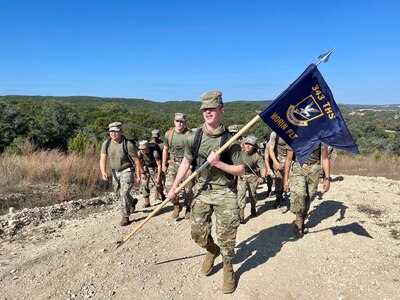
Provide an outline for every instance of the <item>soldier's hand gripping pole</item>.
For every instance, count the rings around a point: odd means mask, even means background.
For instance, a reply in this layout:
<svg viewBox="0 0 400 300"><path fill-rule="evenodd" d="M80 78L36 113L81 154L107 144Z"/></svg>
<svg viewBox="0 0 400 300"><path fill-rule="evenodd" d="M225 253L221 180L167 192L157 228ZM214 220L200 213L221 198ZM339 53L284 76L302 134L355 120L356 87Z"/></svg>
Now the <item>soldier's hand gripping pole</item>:
<svg viewBox="0 0 400 300"><path fill-rule="evenodd" d="M172 199L167 198L150 213L143 221L126 236L121 240L117 242L117 248L123 244L128 240L156 214ZM258 115L257 115L239 131L232 137L222 146L216 151L216 155L221 155L227 148L252 127L255 123L262 118ZM210 162L206 161L198 168L186 179L175 189L174 194L178 194L180 190L184 188L187 184L199 174Z"/></svg>

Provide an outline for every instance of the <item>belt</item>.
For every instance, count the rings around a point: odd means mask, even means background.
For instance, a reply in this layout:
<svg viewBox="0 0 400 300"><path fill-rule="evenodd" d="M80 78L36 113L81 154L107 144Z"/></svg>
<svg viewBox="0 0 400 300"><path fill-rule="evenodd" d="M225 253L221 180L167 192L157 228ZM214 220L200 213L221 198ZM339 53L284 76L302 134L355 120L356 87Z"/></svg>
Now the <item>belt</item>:
<svg viewBox="0 0 400 300"><path fill-rule="evenodd" d="M203 187L204 190L219 190L229 188L228 186L224 186L212 184L204 184Z"/></svg>
<svg viewBox="0 0 400 300"><path fill-rule="evenodd" d="M316 164L317 164L317 162L315 163L305 163L301 166L312 166Z"/></svg>

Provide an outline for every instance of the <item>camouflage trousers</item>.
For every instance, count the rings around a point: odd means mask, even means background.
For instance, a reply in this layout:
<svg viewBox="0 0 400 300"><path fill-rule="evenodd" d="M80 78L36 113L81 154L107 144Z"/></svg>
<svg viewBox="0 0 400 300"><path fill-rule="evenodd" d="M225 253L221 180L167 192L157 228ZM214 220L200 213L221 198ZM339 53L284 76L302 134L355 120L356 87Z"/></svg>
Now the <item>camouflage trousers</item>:
<svg viewBox="0 0 400 300"><path fill-rule="evenodd" d="M275 194L277 195L281 195L283 194L283 190L284 186L283 187L284 174L284 170L276 170L275 173Z"/></svg>
<svg viewBox="0 0 400 300"><path fill-rule="evenodd" d="M200 247L205 248L212 245L214 241L211 234L212 228L212 223L211 216L215 211L216 225L216 233L222 256L228 259L233 259L235 252L234 248L236 241L237 230L240 223L239 212L236 195L231 189L226 187L205 185L202 183L198 183L193 187L194 195L194 199L192 204L191 225L191 234L192 238Z"/></svg>
<svg viewBox="0 0 400 300"><path fill-rule="evenodd" d="M314 164L310 165L304 164L302 168L299 163L295 162L293 164L289 179L290 181L290 186L291 196L290 194L291 204L290 209L294 214L298 214L306 216L309 210L311 202L314 198L316 194L318 188L319 180L319 176L321 167L319 163Z"/></svg>
<svg viewBox="0 0 400 300"><path fill-rule="evenodd" d="M130 194L130 192L134 185L134 168L128 168L119 172L117 171L113 171L112 182L113 180L113 188L115 193L117 197L120 201L120 208L122 217L129 217L130 213L130 209L133 203L134 199Z"/></svg>
<svg viewBox="0 0 400 300"><path fill-rule="evenodd" d="M154 200L153 201L158 199L158 194L164 193L163 192L163 187L161 182L158 186L156 183L157 175L157 173L156 169L149 168L149 173L147 173L147 178L146 180L142 180L140 184L140 191L142 194L144 199L145 198L150 198L151 194L152 194L152 196L150 200Z"/></svg>
<svg viewBox="0 0 400 300"><path fill-rule="evenodd" d="M283 193L284 183L283 185L284 175L284 170L276 170L274 171L275 175L275 194L278 195L282 195ZM285 164L286 157L285 157L278 155L277 159L281 164Z"/></svg>
<svg viewBox="0 0 400 300"><path fill-rule="evenodd" d="M248 189L249 193L250 202L255 204L257 200L256 199L256 193L258 185L257 178L254 174L250 174L246 175L240 176L238 178L237 192L238 190L237 196L239 208L243 209L246 205L246 189L247 191Z"/></svg>
<svg viewBox="0 0 400 300"><path fill-rule="evenodd" d="M184 199L185 205L190 206L193 200L193 182L189 182L185 187L186 188L182 189L177 198L170 201L174 204L178 204L180 199ZM176 177L179 166L177 163L173 162L169 162L166 174L165 175L165 183L167 191L169 191Z"/></svg>

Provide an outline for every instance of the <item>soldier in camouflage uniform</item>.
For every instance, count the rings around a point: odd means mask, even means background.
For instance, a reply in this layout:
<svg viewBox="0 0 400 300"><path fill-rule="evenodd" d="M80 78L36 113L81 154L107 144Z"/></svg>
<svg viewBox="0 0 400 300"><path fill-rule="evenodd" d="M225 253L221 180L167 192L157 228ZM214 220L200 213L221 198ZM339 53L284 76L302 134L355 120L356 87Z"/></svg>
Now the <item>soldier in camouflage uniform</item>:
<svg viewBox="0 0 400 300"><path fill-rule="evenodd" d="M186 126L186 115L182 113L175 113L174 122L174 127L170 128L165 134L162 162L162 170L165 174L166 178L166 189L169 190L174 182L179 166L183 158L184 150L183 146L185 140L189 134L190 130ZM191 204L193 196L192 189L192 184L188 184L182 192L180 198L184 198L184 202L186 209L185 216L186 220L190 218ZM178 198L172 201L174 208L171 217L175 219L179 217L179 212L183 210ZM186 177L191 176L191 170L188 170Z"/></svg>
<svg viewBox="0 0 400 300"><path fill-rule="evenodd" d="M275 174L272 170L273 162L271 158L270 159L269 148L269 141L266 142L265 147L266 150L264 154L264 158L266 169L267 177L266 175L267 188L268 188L266 196L268 198L271 194L272 189L273 181L275 178Z"/></svg>
<svg viewBox="0 0 400 300"><path fill-rule="evenodd" d="M156 129L152 131L151 135L151 139L150 143L158 144L162 152L163 148L163 140L160 139L160 134L159 130Z"/></svg>
<svg viewBox="0 0 400 300"><path fill-rule="evenodd" d="M284 171L286 156L286 142L281 138L273 131L270 136L269 145L269 151L270 157L273 162L273 166L275 173L275 190L276 200L274 204L274 208L278 208L282 205L283 197L283 185Z"/></svg>
<svg viewBox="0 0 400 300"><path fill-rule="evenodd" d="M243 125L234 124L229 126L228 127L228 131L233 135L234 135L238 132L243 128ZM238 138L238 142L240 142L244 139L243 138L242 136Z"/></svg>
<svg viewBox="0 0 400 300"><path fill-rule="evenodd" d="M224 111L221 92L209 92L202 95L202 103L201 108L205 122L202 127L202 137L196 154L194 151L195 133L190 133L188 138L185 142L184 155L177 175L167 197L172 199L177 196L174 192L191 166L192 161L196 161L197 166L201 166L207 159L209 165L199 172L198 180L193 189L194 193L194 198L192 206L191 227L191 237L198 245L207 250L207 254L201 268L201 272L205 275L209 275L212 271L215 259L221 254L223 258L223 280L222 293L232 293L236 287L232 262L235 252L234 248L236 239L237 229L240 223L237 197L233 190L233 175L240 176L244 174L244 165L242 161L240 145L236 142L231 145L229 149L219 157L214 150L220 146L222 138L227 132L221 122ZM215 243L211 234L212 230L211 216L215 212L216 224L216 230L219 246Z"/></svg>
<svg viewBox="0 0 400 300"><path fill-rule="evenodd" d="M290 209L296 216L294 232L297 237L302 237L304 233L308 233L305 229L304 224L306 218L310 207L311 202L314 198L318 189L319 179L319 175L321 171L321 156L322 158L322 165L325 175L323 186L323 191L326 192L330 189L330 171L327 147L325 144L319 144L317 148L312 153L302 167L296 158L292 149L288 145L285 165L284 188L287 192L289 189L289 182L290 180L291 201L291 205Z"/></svg>
<svg viewBox="0 0 400 300"><path fill-rule="evenodd" d="M241 223L244 223L244 209L246 205L246 190L248 190L251 206L251 216L256 217L256 195L258 184L264 183L265 181L266 172L265 163L262 156L257 152L257 138L253 136L248 136L241 142L243 160L245 164L245 174L238 177L238 202L240 210L239 214Z"/></svg>
<svg viewBox="0 0 400 300"><path fill-rule="evenodd" d="M161 158L159 152L155 148L150 146L147 140L142 140L139 144L139 151L138 155L144 166L145 171L148 179L141 182L141 192L143 196L144 201L143 208L150 207L150 191L153 190L153 200L157 200L159 192L162 198L166 198L163 193L163 188L161 180Z"/></svg>
<svg viewBox="0 0 400 300"><path fill-rule="evenodd" d="M151 137L150 144L157 144L162 154L163 149L164 143L162 139L160 139L160 133L158 129L154 129L151 133ZM165 173L163 172L161 172L161 183L164 189L165 185ZM159 198L163 199L163 195L165 194L158 193L157 197L159 200ZM162 159L162 155L161 156L161 161Z"/></svg>
<svg viewBox="0 0 400 300"><path fill-rule="evenodd" d="M108 181L107 166L107 159L110 158L110 166L112 170L112 178L114 190L120 201L122 218L120 222L121 227L129 224L129 215L135 210L135 206L137 203L137 199L135 199L129 194L134 184L134 164L136 167L136 180L138 184L141 179L145 179L143 166L138 157L135 145L126 139L123 134L122 124L118 121L113 123L109 124L109 131L110 139L104 142L101 147L100 166L103 181ZM129 157L125 154L124 147L124 142L127 149Z"/></svg>

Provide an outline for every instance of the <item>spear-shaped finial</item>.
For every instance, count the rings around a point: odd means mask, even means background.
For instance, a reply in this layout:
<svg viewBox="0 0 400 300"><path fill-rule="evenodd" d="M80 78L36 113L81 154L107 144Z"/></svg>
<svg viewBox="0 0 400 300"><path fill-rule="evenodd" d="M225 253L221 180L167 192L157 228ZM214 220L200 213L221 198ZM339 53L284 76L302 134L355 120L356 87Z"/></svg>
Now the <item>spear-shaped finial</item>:
<svg viewBox="0 0 400 300"><path fill-rule="evenodd" d="M324 63L328 61L330 56L335 49L335 48L330 51L324 54L321 54L318 58L319 60L314 64L317 66L321 63L323 62Z"/></svg>

